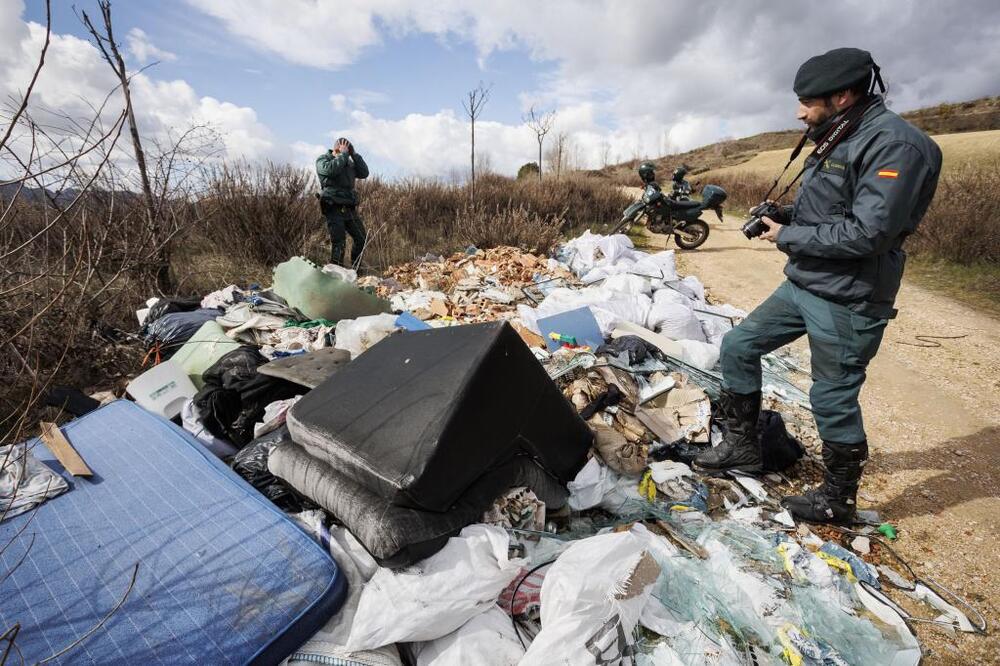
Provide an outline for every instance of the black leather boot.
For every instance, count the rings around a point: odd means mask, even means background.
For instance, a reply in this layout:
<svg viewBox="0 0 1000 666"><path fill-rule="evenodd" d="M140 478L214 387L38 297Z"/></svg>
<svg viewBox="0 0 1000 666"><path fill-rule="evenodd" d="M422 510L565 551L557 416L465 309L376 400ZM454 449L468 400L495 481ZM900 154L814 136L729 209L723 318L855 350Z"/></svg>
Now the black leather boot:
<svg viewBox="0 0 1000 666"><path fill-rule="evenodd" d="M745 395L723 392L720 402L720 406L726 431L724 440L718 446L705 450L694 459L694 467L699 471L711 473L733 470L757 475L763 471L762 455L758 431L758 423L761 407L761 392Z"/></svg>
<svg viewBox="0 0 1000 666"><path fill-rule="evenodd" d="M818 487L807 491L802 496L790 496L783 499L782 503L795 519L809 522L843 524L849 524L853 522L856 512L856 497L859 483L868 454L867 442L849 445L830 442L823 442L823 458L826 467L823 484Z"/></svg>

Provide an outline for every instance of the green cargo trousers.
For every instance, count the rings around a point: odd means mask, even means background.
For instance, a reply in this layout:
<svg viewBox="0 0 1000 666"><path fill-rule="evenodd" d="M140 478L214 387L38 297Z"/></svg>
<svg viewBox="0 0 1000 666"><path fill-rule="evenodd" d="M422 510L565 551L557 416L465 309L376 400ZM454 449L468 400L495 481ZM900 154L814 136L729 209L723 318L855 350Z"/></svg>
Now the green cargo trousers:
<svg viewBox="0 0 1000 666"><path fill-rule="evenodd" d="M367 241L367 233L363 222L357 213L355 207L336 204L331 204L321 200L321 211L324 217L331 240L331 263L351 268L358 269L362 253ZM346 246L346 238L349 233L352 239L351 260L350 265L344 265L344 257Z"/></svg>
<svg viewBox="0 0 1000 666"><path fill-rule="evenodd" d="M858 397L866 376L866 367L879 348L887 321L858 314L843 305L827 301L786 281L740 324L725 335L721 349L722 387L731 393L746 394L760 391L762 384L761 357L795 340L804 334L808 336L811 354L811 371L813 382L810 392L810 400L819 434L824 441L845 444L856 444L866 440Z"/></svg>

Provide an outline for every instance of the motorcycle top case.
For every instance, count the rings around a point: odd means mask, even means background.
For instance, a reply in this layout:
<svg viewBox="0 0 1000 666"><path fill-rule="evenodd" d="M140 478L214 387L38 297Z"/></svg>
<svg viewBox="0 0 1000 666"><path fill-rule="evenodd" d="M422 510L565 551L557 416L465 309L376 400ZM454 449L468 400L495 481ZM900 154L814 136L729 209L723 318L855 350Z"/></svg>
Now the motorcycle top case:
<svg viewBox="0 0 1000 666"><path fill-rule="evenodd" d="M542 468L565 485L582 468L593 439L591 430L567 401L514 329L504 321L394 334L380 342L307 394L290 411L287 422L293 439L311 454L396 505L440 512L446 511L479 479L518 455L529 456Z"/></svg>
<svg viewBox="0 0 1000 666"><path fill-rule="evenodd" d="M714 185L705 185L702 191L703 208L711 208L720 204L726 200L728 195L722 187Z"/></svg>

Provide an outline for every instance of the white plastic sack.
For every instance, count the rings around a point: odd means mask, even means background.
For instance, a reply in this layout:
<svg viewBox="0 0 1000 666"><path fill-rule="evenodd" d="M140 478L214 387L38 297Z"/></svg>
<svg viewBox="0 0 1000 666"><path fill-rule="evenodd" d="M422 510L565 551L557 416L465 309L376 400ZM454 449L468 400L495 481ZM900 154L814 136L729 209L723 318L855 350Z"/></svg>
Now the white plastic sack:
<svg viewBox="0 0 1000 666"><path fill-rule="evenodd" d="M554 289L535 309L522 304L518 306L518 315L525 326L541 336L537 321L543 318L584 307L589 306L597 321L602 334L606 337L620 322L629 322L644 325L652 303L650 298L642 294L628 294L601 287L587 287L579 290L562 287Z"/></svg>
<svg viewBox="0 0 1000 666"><path fill-rule="evenodd" d="M654 303L650 309L647 319L646 327L656 331L674 340L695 340L701 342L706 341L702 325L689 305L678 303Z"/></svg>
<svg viewBox="0 0 1000 666"><path fill-rule="evenodd" d="M597 266L613 265L623 258L631 258L634 246L631 240L626 236L621 234L609 236L596 235L587 230L581 236L566 243L559 249L559 257L578 275L583 275Z"/></svg>
<svg viewBox="0 0 1000 666"><path fill-rule="evenodd" d="M676 342L682 347L681 360L688 364L703 370L712 370L716 365L720 356L720 349L708 343L694 340L680 340Z"/></svg>
<svg viewBox="0 0 1000 666"><path fill-rule="evenodd" d="M473 525L463 529L460 536L451 538L441 551L412 566L398 570L380 568L364 588L347 645L350 650L372 649L398 642L431 641L452 633L472 618L493 606L500 594L518 573L524 561L508 557L509 537L506 531L495 526Z"/></svg>
<svg viewBox="0 0 1000 666"><path fill-rule="evenodd" d="M629 259L619 259L616 264L602 264L588 271L580 277L581 282L588 285L601 281L611 276L627 274L633 272L634 262Z"/></svg>
<svg viewBox="0 0 1000 666"><path fill-rule="evenodd" d="M353 359L377 343L397 330L396 323L397 315L391 314L381 314L362 317L352 320L342 320L337 323L335 331L335 347L349 351Z"/></svg>
<svg viewBox="0 0 1000 666"><path fill-rule="evenodd" d="M541 591L541 630L531 644L520 664L526 666L558 663L571 664L620 664L631 653L634 643L633 633L660 572L660 566L649 551L645 537L629 532L603 534L577 541L559 557L546 574Z"/></svg>
<svg viewBox="0 0 1000 666"><path fill-rule="evenodd" d="M741 320L747 316L746 312L729 304L718 305L704 304L698 308L708 312L694 312L701 323L703 331L708 342L716 346L721 346L722 339L727 332L733 328L733 322Z"/></svg>
<svg viewBox="0 0 1000 666"><path fill-rule="evenodd" d="M653 294L653 300L654 304L681 304L693 308L695 301L676 290L668 286L657 290Z"/></svg>
<svg viewBox="0 0 1000 666"><path fill-rule="evenodd" d="M700 303L706 303L705 290L703 285L697 277L693 276L688 276L680 280L669 282L669 286L673 288L692 299Z"/></svg>
<svg viewBox="0 0 1000 666"><path fill-rule="evenodd" d="M660 285L666 282L678 280L674 250L666 250L650 255L638 252L634 254L639 255L632 269L635 274L644 276L653 280Z"/></svg>
<svg viewBox="0 0 1000 666"><path fill-rule="evenodd" d="M337 279L339 279L349 283L354 283L357 281L358 275L356 270L346 268L336 264L331 263L323 266L321 271Z"/></svg>
<svg viewBox="0 0 1000 666"><path fill-rule="evenodd" d="M649 279L641 276L630 274L621 274L608 277L601 286L612 291L631 294L643 294L649 297L652 293Z"/></svg>
<svg viewBox="0 0 1000 666"><path fill-rule="evenodd" d="M593 457L587 462L574 479L566 485L570 494L567 502L572 510L580 511L598 506L612 513L617 513L628 501L643 501L638 491L639 478L620 475Z"/></svg>
<svg viewBox="0 0 1000 666"><path fill-rule="evenodd" d="M417 644L412 648L419 666L517 666L525 653L514 627L510 616L497 606L493 606L488 610L475 616L455 632L433 641Z"/></svg>

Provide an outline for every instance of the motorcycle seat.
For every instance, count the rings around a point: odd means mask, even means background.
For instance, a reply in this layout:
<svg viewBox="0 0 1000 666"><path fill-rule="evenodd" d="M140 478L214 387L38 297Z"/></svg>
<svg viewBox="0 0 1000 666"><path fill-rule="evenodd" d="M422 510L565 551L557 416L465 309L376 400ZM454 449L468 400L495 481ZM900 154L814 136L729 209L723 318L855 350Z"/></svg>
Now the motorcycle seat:
<svg viewBox="0 0 1000 666"><path fill-rule="evenodd" d="M672 209L682 211L692 210L701 207L701 202L693 201L679 201L671 199L669 205Z"/></svg>

